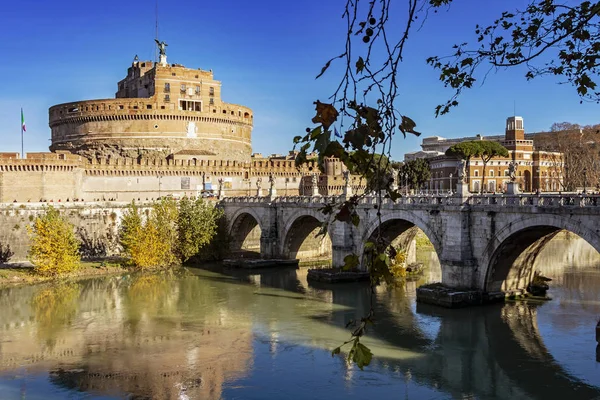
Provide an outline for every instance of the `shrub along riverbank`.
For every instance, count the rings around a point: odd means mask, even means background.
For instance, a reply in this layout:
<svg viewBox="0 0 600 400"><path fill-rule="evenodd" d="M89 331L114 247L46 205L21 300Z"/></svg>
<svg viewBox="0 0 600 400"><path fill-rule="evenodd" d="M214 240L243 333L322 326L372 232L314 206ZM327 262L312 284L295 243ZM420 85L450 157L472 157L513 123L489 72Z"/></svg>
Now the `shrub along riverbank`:
<svg viewBox="0 0 600 400"><path fill-rule="evenodd" d="M31 245L28 255L30 263L22 264L12 264L8 263L12 254L8 245L0 243L0 286L43 282L55 279L68 279L87 276L122 273L138 270L164 269L181 265L191 259L195 261L206 259L215 260L223 257L229 245L229 239L225 228L226 224L222 211L200 199L184 198L178 201L169 198L165 198L156 202L150 207L142 210L132 201L122 219L119 231L119 239L115 246L113 253L120 253L120 257L96 261L82 260L86 252L81 248L86 239L77 234L74 227L63 214L51 206L46 209L45 213L37 217L28 228Z"/></svg>

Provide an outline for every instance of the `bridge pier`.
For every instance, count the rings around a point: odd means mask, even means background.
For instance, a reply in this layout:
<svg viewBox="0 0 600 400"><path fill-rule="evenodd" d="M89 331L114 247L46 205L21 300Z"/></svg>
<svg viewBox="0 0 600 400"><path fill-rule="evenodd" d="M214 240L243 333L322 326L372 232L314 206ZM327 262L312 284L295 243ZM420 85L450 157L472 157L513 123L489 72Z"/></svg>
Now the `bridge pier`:
<svg viewBox="0 0 600 400"><path fill-rule="evenodd" d="M354 225L339 221L335 221L330 227L329 233L332 243L332 267L337 268L342 268L345 264L344 258L349 255L352 255L356 253L357 244L355 242L359 236Z"/></svg>

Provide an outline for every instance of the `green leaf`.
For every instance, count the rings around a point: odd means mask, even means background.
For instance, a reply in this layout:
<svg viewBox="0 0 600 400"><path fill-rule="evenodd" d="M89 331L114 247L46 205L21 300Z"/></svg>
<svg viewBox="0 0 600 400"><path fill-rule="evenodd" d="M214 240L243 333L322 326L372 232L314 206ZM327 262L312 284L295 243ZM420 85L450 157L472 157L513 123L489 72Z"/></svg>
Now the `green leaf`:
<svg viewBox="0 0 600 400"><path fill-rule="evenodd" d="M358 256L354 254L351 254L344 257L344 263L343 270L351 270L356 268L359 264L359 260Z"/></svg>
<svg viewBox="0 0 600 400"><path fill-rule="evenodd" d="M333 349L331 353L332 355L332 357L337 354L340 354L341 350L341 347L336 347L338 348Z"/></svg>
<svg viewBox="0 0 600 400"><path fill-rule="evenodd" d="M366 366L370 364L373 355L369 348L357 341L353 346L351 351L352 357L352 361L362 370Z"/></svg>
<svg viewBox="0 0 600 400"><path fill-rule="evenodd" d="M358 227L358 226L360 222L360 218L358 214L357 213L353 213L351 216L351 221L354 226Z"/></svg>
<svg viewBox="0 0 600 400"><path fill-rule="evenodd" d="M323 153L323 156L328 157L335 157L341 160L343 160L347 158L347 153L342 146L336 139L328 144Z"/></svg>

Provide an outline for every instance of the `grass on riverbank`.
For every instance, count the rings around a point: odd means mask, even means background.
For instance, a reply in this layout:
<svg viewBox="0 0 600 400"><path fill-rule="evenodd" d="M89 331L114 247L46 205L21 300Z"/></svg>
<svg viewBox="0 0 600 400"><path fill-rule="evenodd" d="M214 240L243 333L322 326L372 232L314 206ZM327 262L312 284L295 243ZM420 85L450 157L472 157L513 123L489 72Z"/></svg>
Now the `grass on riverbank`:
<svg viewBox="0 0 600 400"><path fill-rule="evenodd" d="M12 263L0 265L0 287L28 284L33 284L47 282L59 279L69 279L92 276L116 274L129 271L129 268L123 266L120 261L86 261L81 263L81 267L75 271L55 277L44 276L36 273L33 266L29 263Z"/></svg>

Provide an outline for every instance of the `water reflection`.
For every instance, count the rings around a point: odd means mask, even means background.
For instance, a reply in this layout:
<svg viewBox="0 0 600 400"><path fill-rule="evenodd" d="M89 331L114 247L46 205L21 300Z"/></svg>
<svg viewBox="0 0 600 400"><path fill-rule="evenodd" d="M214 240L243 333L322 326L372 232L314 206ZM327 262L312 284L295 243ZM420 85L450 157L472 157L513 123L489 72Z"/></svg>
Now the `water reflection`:
<svg viewBox="0 0 600 400"><path fill-rule="evenodd" d="M377 323L365 340L376 356L372 366L361 372L340 357L331 357L328 351L348 338L346 323L364 315L371 305L369 285L353 284L332 286L307 283L306 270L284 269L247 272L216 267L207 270L191 269L170 273L102 278L67 284L13 288L0 291L0 392L7 398L77 398L81 394L147 399L222 398L359 398L363 397L452 398L529 399L534 398L600 398L600 376L596 369L594 323L586 320L600 311L600 272L582 272L559 257L543 256L546 275L554 268L556 300L548 303L523 302L461 310L447 310L414 304L414 291L419 281L402 286L379 287L374 296Z"/></svg>

